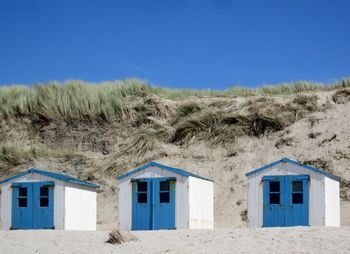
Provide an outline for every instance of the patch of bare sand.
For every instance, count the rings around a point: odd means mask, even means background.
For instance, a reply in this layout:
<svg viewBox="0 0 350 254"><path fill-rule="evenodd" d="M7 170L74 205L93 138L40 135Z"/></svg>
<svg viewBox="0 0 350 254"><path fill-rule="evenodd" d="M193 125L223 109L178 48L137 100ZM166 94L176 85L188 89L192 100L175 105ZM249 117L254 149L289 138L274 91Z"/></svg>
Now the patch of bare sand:
<svg viewBox="0 0 350 254"><path fill-rule="evenodd" d="M137 241L131 241L121 245L113 245L106 243L108 232L103 231L91 232L69 231L14 231L0 232L0 253L12 254L43 253L47 254L56 253L68 254L73 253L88 253L92 254L99 253L126 253L130 254L137 253L221 253L315 253L319 254L324 253L350 253L350 227L345 227L337 228L331 227L323 228L293 227L295 228L269 228L249 229L245 228L237 229L213 230L191 230L134 232L133 234L137 237Z"/></svg>

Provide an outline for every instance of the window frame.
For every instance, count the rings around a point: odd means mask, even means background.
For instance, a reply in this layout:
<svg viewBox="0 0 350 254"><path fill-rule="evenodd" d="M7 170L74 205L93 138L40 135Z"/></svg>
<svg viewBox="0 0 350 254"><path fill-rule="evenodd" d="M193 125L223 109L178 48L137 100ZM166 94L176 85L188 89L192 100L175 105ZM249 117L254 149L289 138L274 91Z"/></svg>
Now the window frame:
<svg viewBox="0 0 350 254"><path fill-rule="evenodd" d="M304 204L304 181L299 179L296 179L291 181L291 204L294 205L299 205L297 204L301 205ZM293 187L293 183L295 182L301 182L301 187L302 187L301 191L294 191ZM294 194L300 194L301 196L301 201L303 202L299 203L294 203L293 197L294 199Z"/></svg>
<svg viewBox="0 0 350 254"><path fill-rule="evenodd" d="M40 186L39 191L39 207L42 208L48 208L50 205L49 193L50 191L48 186ZM41 190L43 189L41 188L46 188L47 190L47 195L42 195ZM47 199L47 205L43 206L42 207L41 201L45 199Z"/></svg>
<svg viewBox="0 0 350 254"><path fill-rule="evenodd" d="M146 181L137 181L136 184L136 194L137 204L147 204L148 202L148 182ZM146 198L146 202L140 202L139 199L139 194L145 194ZM146 190L139 190L139 184L140 184L143 183L146 185Z"/></svg>
<svg viewBox="0 0 350 254"><path fill-rule="evenodd" d="M268 192L268 204L271 205L281 205L281 181L279 180L271 180L269 181ZM271 191L271 184L272 182L280 184L279 185L279 189L278 193L277 191ZM275 195L278 194L279 196L279 202L277 203L271 203L271 194Z"/></svg>
<svg viewBox="0 0 350 254"><path fill-rule="evenodd" d="M28 206L28 187L18 187L18 191L17 204L18 208L27 208ZM20 206L20 200L26 200L25 206ZM24 189L26 190L26 194L25 196L20 193L21 192L20 189Z"/></svg>
<svg viewBox="0 0 350 254"><path fill-rule="evenodd" d="M160 180L159 183L159 203L162 204L167 204L171 203L171 194L170 196L171 188L171 181L169 180ZM168 184L168 190L161 190L161 188L160 187L162 182L167 182ZM167 194L168 196L167 200L169 201L166 202L162 202L161 199L161 194Z"/></svg>

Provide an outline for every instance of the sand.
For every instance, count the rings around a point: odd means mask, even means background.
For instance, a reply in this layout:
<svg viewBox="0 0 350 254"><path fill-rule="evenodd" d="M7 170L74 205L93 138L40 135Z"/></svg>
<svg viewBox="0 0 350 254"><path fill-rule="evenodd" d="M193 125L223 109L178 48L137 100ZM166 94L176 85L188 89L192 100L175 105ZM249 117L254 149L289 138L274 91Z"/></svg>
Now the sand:
<svg viewBox="0 0 350 254"><path fill-rule="evenodd" d="M217 230L193 230L133 232L138 239L121 245L112 245L105 242L107 238L108 232L104 231L89 232L69 231L14 231L0 232L0 253L12 254L41 253L49 254L52 253L62 253L66 254L71 253L88 253L92 254L97 253L125 253L129 254L138 253L221 253L314 253L350 253L350 227L332 228L323 228L295 227L293 228L265 228L255 229L241 228Z"/></svg>

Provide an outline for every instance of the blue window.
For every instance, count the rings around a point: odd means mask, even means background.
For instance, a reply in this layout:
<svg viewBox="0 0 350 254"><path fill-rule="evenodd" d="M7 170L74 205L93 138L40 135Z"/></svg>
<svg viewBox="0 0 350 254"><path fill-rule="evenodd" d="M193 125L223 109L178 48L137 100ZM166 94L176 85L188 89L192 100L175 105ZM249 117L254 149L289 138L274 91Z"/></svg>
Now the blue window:
<svg viewBox="0 0 350 254"><path fill-rule="evenodd" d="M48 207L49 205L49 191L48 187L40 187L40 207Z"/></svg>
<svg viewBox="0 0 350 254"><path fill-rule="evenodd" d="M140 203L147 203L147 182L137 182L137 202Z"/></svg>
<svg viewBox="0 0 350 254"><path fill-rule="evenodd" d="M292 181L292 204L303 204L303 181Z"/></svg>
<svg viewBox="0 0 350 254"><path fill-rule="evenodd" d="M160 184L159 193L159 202L162 203L169 203L170 201L170 185L169 181L160 181L159 184Z"/></svg>
<svg viewBox="0 0 350 254"><path fill-rule="evenodd" d="M280 182L278 181L270 181L269 184L269 204L280 204Z"/></svg>
<svg viewBox="0 0 350 254"><path fill-rule="evenodd" d="M23 208L27 207L27 203L28 199L27 196L27 192L28 192L26 187L20 187L18 190L19 194L18 195L18 207L22 207Z"/></svg>

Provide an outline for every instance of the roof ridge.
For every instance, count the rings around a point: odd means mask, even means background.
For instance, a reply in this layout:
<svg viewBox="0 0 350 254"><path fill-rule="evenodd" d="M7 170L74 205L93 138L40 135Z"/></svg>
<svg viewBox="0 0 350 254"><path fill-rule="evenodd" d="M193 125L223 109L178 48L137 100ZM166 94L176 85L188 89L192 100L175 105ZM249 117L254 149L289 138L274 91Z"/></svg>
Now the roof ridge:
<svg viewBox="0 0 350 254"><path fill-rule="evenodd" d="M20 177L30 173L36 173L48 176L49 177L57 179L62 181L69 182L81 185L95 188L99 188L100 186L94 183L82 180L76 177L71 176L66 173L62 173L50 171L45 170L37 168L31 168L29 169L21 172L0 181L0 185L9 181L14 180Z"/></svg>
<svg viewBox="0 0 350 254"><path fill-rule="evenodd" d="M189 177L190 176L198 178L203 180L212 181L211 179L203 177L193 173L191 173L183 169L172 167L169 166L155 161L152 161L148 163L129 171L119 176L117 176L117 179L120 180L126 177L136 173L140 171L150 167L153 166L159 167L159 168L170 171L177 174Z"/></svg>
<svg viewBox="0 0 350 254"><path fill-rule="evenodd" d="M288 162L293 164L315 172L318 173L322 174L330 178L335 180L340 181L341 178L340 177L328 172L323 169L319 169L315 167L308 165L306 165L294 160L292 160L286 157L281 158L281 159L271 163L264 166L251 171L245 174L246 177L253 175L257 173L265 170L283 162Z"/></svg>

